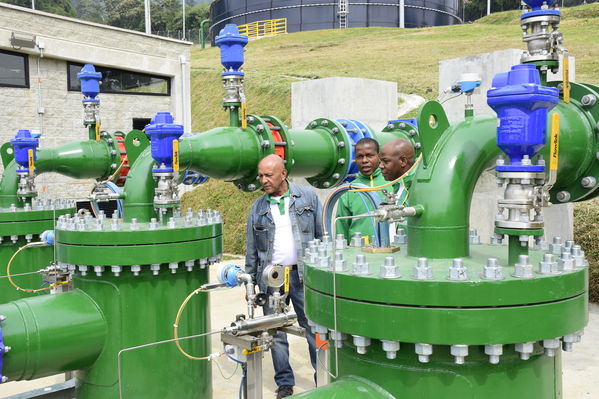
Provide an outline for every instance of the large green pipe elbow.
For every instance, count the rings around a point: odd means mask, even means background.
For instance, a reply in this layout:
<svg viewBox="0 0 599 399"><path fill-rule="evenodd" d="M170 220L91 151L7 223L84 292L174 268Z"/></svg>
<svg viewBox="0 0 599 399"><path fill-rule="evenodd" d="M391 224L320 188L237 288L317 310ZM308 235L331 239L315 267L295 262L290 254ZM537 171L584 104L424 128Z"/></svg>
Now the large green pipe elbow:
<svg viewBox="0 0 599 399"><path fill-rule="evenodd" d="M93 300L80 291L50 295L44 295L15 301L0 306L0 314L6 317L0 325L5 345L11 348L4 356L4 363L2 374L10 380L29 380L68 371L86 368L92 364L102 351L107 332L107 328L103 315Z"/></svg>
<svg viewBox="0 0 599 399"><path fill-rule="evenodd" d="M23 202L17 197L16 193L18 188L19 178L17 175L16 170L20 168L18 164L13 160L6 166L3 172L2 178L0 182L0 207L5 208L9 207L12 204L19 205Z"/></svg>
<svg viewBox="0 0 599 399"><path fill-rule="evenodd" d="M312 399L345 399L349 398L354 399L395 399L395 397L379 386L363 378L355 376L342 378L331 384L298 394L293 396L293 398Z"/></svg>
<svg viewBox="0 0 599 399"><path fill-rule="evenodd" d="M408 225L409 238L408 251L409 256L436 258L447 258L466 257L469 253L468 238L470 205L473 192L477 181L484 168L490 165L501 152L496 143L497 118L472 118L458 124L450 126L442 135L429 156L427 167L418 167L410 195L410 204L418 204L424 207L422 216L410 218Z"/></svg>
<svg viewBox="0 0 599 399"><path fill-rule="evenodd" d="M56 172L66 176L79 179L86 178L103 178L108 177L113 170L111 167L113 160L110 153L111 149L104 140L98 141L89 140L81 142L71 142L55 148L39 150L37 154L36 168L38 173L52 172Z"/></svg>
<svg viewBox="0 0 599 399"><path fill-rule="evenodd" d="M152 157L150 148L148 147L140 154L131 168L126 181L124 189L126 196L124 202L124 208L123 212L127 221L136 218L141 221L148 221L155 215L153 201L154 191L156 184L153 178L152 172L155 162Z"/></svg>

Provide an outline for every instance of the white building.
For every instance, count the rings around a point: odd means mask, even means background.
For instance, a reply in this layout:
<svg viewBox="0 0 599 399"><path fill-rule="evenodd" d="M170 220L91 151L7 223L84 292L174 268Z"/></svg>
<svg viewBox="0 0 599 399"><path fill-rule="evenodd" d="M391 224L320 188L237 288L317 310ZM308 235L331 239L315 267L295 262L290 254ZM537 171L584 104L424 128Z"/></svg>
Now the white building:
<svg viewBox="0 0 599 399"><path fill-rule="evenodd" d="M50 148L67 142L87 139L87 133L83 125L82 96L76 74L84 63L94 64L103 75L100 95L102 130L127 132L134 128L141 129L157 111L171 111L177 123L185 125L185 131L191 131L191 117L189 67L191 43L108 26L0 3L0 144L9 141L20 128L42 133L40 148ZM40 195L60 196L68 187L49 183L64 182L69 179L49 174L37 178ZM67 191L82 194L90 188L70 186Z"/></svg>

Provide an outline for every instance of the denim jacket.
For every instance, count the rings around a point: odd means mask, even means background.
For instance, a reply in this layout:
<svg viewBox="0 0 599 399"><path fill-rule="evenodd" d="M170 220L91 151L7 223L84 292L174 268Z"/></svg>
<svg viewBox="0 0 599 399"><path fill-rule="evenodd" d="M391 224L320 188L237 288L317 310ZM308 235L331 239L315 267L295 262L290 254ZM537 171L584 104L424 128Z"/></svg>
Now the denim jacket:
<svg viewBox="0 0 599 399"><path fill-rule="evenodd" d="M250 274L258 284L262 292L266 292L266 287L261 278L264 268L271 263L274 249L275 225L270 210L270 203L266 201L267 193L255 201L250 211L246 231L247 242L246 259L246 272ZM289 213L291 219L292 231L297 252L299 280L303 281L303 256L309 241L322 237L323 231L321 219L322 207L314 191L310 187L289 183L290 192Z"/></svg>

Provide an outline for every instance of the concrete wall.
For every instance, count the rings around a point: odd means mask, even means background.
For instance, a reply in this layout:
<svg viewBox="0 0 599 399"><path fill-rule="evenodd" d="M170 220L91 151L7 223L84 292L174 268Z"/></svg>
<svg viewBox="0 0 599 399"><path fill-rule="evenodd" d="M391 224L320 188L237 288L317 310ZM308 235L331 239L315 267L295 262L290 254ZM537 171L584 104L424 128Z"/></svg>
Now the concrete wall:
<svg viewBox="0 0 599 399"><path fill-rule="evenodd" d="M509 71L512 65L519 64L522 50L514 49L505 50L440 61L439 66L439 95L448 87L459 80L460 74L468 72L478 73L482 80L480 88L476 90L472 96L472 101L474 105L475 115L485 115L496 116L495 112L486 104L486 93L491 87L493 77L498 73ZM498 198L503 195L503 188L496 187L494 170L483 173L476 186L471 207L470 218L471 228L476 228L481 236L481 242L488 243L494 228L494 216L497 212L496 203ZM570 240L573 235L573 204L560 204L544 209L547 240L557 235ZM463 95L442 103L449 119L453 123L463 120L465 99ZM570 56L570 80L575 81L574 59ZM549 80L561 80L561 68L557 74L548 75Z"/></svg>
<svg viewBox="0 0 599 399"><path fill-rule="evenodd" d="M354 119L359 120L367 124L376 131L382 130L386 125L388 120L397 119L398 107L397 83L393 82L356 78L332 77L323 79L309 80L292 83L292 128L303 129L313 120L320 117L324 117L332 119ZM323 204L331 190L327 189L315 189ZM303 179L294 179L294 181L303 184L309 184Z"/></svg>
<svg viewBox="0 0 599 399"><path fill-rule="evenodd" d="M169 111L173 113L177 122L186 126L186 131L191 131L191 116L189 70L190 43L145 34L64 17L0 3L0 49L29 54L30 88L12 88L0 87L0 144L10 140L20 128L42 132L41 148L50 148L70 141L87 139L87 133L83 126L82 93L67 91L67 61L85 63L169 77L171 81L171 96L158 96L115 94L100 94L102 129L113 132L119 130L127 132L132 129L132 118L149 118L159 111ZM41 197L81 197L87 195L91 186L83 185L64 185L71 180L58 175L48 174L36 178ZM36 49L13 49L9 41L13 31L36 35Z"/></svg>

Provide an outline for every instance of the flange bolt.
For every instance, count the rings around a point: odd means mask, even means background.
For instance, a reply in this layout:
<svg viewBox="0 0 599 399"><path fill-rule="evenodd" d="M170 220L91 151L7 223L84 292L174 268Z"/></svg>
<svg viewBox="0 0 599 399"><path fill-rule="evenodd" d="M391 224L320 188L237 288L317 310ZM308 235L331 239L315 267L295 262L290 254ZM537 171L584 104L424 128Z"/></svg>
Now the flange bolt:
<svg viewBox="0 0 599 399"><path fill-rule="evenodd" d="M554 259L554 255L549 253L546 254L544 254L543 260L539 262L539 273L544 275L551 274L560 274L557 263Z"/></svg>
<svg viewBox="0 0 599 399"><path fill-rule="evenodd" d="M384 262L380 269L380 277L384 279L392 279L401 277L398 270L397 266L395 264L395 260L392 256L388 256L384 258Z"/></svg>
<svg viewBox="0 0 599 399"><path fill-rule="evenodd" d="M468 279L467 272L467 268L465 267L461 258L456 258L452 260L452 264L449 269L449 280L458 281L464 281Z"/></svg>
<svg viewBox="0 0 599 399"><path fill-rule="evenodd" d="M325 246L321 244L317 249L318 255L317 267L321 268L325 268L327 269L329 268L331 264L331 260L329 256L328 257L328 252Z"/></svg>
<svg viewBox="0 0 599 399"><path fill-rule="evenodd" d="M386 353L386 357L389 359L395 359L397 356L397 351L399 351L400 347L400 343L397 341L381 340L382 344L382 348Z"/></svg>
<svg viewBox="0 0 599 399"><path fill-rule="evenodd" d="M428 262L428 258L422 257L418 259L417 264L413 270L413 279L418 280L429 280L433 279L432 269Z"/></svg>
<svg viewBox="0 0 599 399"><path fill-rule="evenodd" d="M338 249L345 249L347 248L347 244L345 238L343 234L337 234L336 237L335 244L335 248Z"/></svg>
<svg viewBox="0 0 599 399"><path fill-rule="evenodd" d="M592 94L586 94L588 95L584 95L581 99L581 104L586 107L591 107L595 105L597 100L596 96L595 96Z"/></svg>
<svg viewBox="0 0 599 399"><path fill-rule="evenodd" d="M356 275L368 275L369 273L369 265L367 261L366 263L366 257L362 254L358 254L357 256L356 254L356 259L353 265L353 274Z"/></svg>
<svg viewBox="0 0 599 399"><path fill-rule="evenodd" d="M563 252L559 260L558 258L558 267L560 271L573 271L574 269L574 260L571 253L569 252Z"/></svg>
<svg viewBox="0 0 599 399"><path fill-rule="evenodd" d="M556 349L557 351L560 347L560 339L558 338L553 338L555 339L551 339L545 340L543 342L543 346L545 349L545 355L549 356L550 357L554 357L556 354Z"/></svg>
<svg viewBox="0 0 599 399"><path fill-rule="evenodd" d="M572 255L574 259L574 263L576 267L584 267L585 265L585 254L582 250L580 245L574 245L572 249Z"/></svg>
<svg viewBox="0 0 599 399"><path fill-rule="evenodd" d="M371 345L371 340L370 338L356 335L352 335L353 339L353 343L356 347L357 353L360 354L365 354L367 351L367 347Z"/></svg>
<svg viewBox="0 0 599 399"><path fill-rule="evenodd" d="M552 254L557 255L561 255L562 239L561 237L557 236L553 238L553 241L551 245L550 243L550 250Z"/></svg>
<svg viewBox="0 0 599 399"><path fill-rule="evenodd" d="M351 239L351 246L354 247L361 247L362 245L362 236L360 232L355 232Z"/></svg>
<svg viewBox="0 0 599 399"><path fill-rule="evenodd" d="M503 273L502 267L501 267L497 258L488 258L485 266L483 272L483 278L489 280L501 280L504 278Z"/></svg>
<svg viewBox="0 0 599 399"><path fill-rule="evenodd" d="M567 352L572 352L573 350L573 344L581 341L581 336L582 332L576 332L576 333L564 335L562 339L562 349Z"/></svg>
<svg viewBox="0 0 599 399"><path fill-rule="evenodd" d="M597 182L596 178L592 176L587 176L581 179L581 183L582 187L587 188L593 188L596 186Z"/></svg>
<svg viewBox="0 0 599 399"><path fill-rule="evenodd" d="M500 360L500 357L503 353L503 345L499 344L495 344L491 345L485 345L485 352L489 357L489 362L492 364L498 364Z"/></svg>
<svg viewBox="0 0 599 399"><path fill-rule="evenodd" d="M523 278L534 278L533 267L530 263L528 255L519 255L518 262L515 266L514 277Z"/></svg>
<svg viewBox="0 0 599 399"><path fill-rule="evenodd" d="M342 272L346 271L346 262L344 258L343 260L343 253L339 251L337 251L336 253L335 251L334 270L336 272Z"/></svg>
<svg viewBox="0 0 599 399"><path fill-rule="evenodd" d="M330 330L330 337L334 342L334 344L336 348L342 348L344 344L344 340L347 338L347 334L338 331L332 330Z"/></svg>
<svg viewBox="0 0 599 399"><path fill-rule="evenodd" d="M399 229L398 229L397 233L394 237L394 244L398 245L405 244L407 243L408 239L408 237L405 232L405 229L401 228Z"/></svg>
<svg viewBox="0 0 599 399"><path fill-rule="evenodd" d="M465 360L465 357L468 356L469 350L468 345L451 345L450 350L451 354L453 355L455 359L454 360L456 364L464 364Z"/></svg>
<svg viewBox="0 0 599 399"><path fill-rule="evenodd" d="M433 348L431 344L420 343L416 343L415 346L415 351L418 356L418 358L419 362L424 363L428 363L433 352Z"/></svg>
<svg viewBox="0 0 599 399"><path fill-rule="evenodd" d="M557 200L561 202L565 202L569 201L571 197L569 192L565 191L561 191L556 194L556 196Z"/></svg>
<svg viewBox="0 0 599 399"><path fill-rule="evenodd" d="M520 359L524 360L528 360L533 352L534 346L534 342L526 342L524 343L519 343L515 344L515 351L520 353Z"/></svg>

